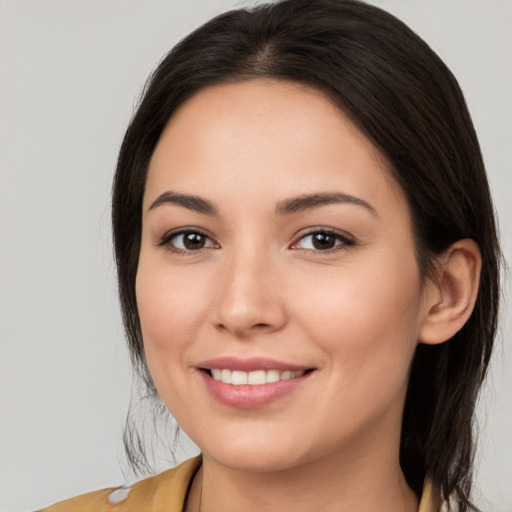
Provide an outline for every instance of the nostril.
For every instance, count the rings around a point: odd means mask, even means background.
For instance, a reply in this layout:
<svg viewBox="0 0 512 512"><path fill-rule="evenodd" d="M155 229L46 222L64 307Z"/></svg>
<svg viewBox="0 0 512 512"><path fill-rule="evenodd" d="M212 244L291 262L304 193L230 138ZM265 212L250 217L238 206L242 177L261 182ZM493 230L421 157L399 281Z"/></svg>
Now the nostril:
<svg viewBox="0 0 512 512"><path fill-rule="evenodd" d="M268 328L271 326L269 324L265 323L257 323L250 326L249 329L263 329ZM217 329L222 330L231 330L226 325L222 323L218 323L216 326Z"/></svg>

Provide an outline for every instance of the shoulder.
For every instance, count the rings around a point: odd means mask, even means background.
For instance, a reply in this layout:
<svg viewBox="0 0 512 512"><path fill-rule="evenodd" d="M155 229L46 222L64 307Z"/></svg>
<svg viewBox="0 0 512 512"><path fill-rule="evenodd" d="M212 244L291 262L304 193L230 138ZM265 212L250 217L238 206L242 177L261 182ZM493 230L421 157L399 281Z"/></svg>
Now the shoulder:
<svg viewBox="0 0 512 512"><path fill-rule="evenodd" d="M44 509L38 512L127 512L135 510L139 512L160 512L164 510L171 512L182 512L190 483L201 464L201 456L186 461L177 467L141 481L131 486L125 486L114 488L109 488L89 493L66 500Z"/></svg>

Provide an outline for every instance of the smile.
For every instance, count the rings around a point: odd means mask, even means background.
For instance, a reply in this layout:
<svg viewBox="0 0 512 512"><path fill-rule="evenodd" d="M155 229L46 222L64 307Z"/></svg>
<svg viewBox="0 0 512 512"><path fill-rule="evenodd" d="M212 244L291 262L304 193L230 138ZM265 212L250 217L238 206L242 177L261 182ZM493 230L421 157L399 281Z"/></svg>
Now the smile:
<svg viewBox="0 0 512 512"><path fill-rule="evenodd" d="M256 409L267 406L274 402L294 393L313 377L317 369L263 357L255 357L247 359L225 356L201 362L195 367L199 370L197 374L201 379L209 395L222 404L231 408L244 409Z"/></svg>
<svg viewBox="0 0 512 512"><path fill-rule="evenodd" d="M287 370L283 371L276 369L270 369L266 370L262 369L249 372L245 371L225 369L211 369L209 372L213 379L221 382L225 384L231 384L236 386L241 385L251 385L255 386L293 379L300 377L306 372L304 370L294 371Z"/></svg>

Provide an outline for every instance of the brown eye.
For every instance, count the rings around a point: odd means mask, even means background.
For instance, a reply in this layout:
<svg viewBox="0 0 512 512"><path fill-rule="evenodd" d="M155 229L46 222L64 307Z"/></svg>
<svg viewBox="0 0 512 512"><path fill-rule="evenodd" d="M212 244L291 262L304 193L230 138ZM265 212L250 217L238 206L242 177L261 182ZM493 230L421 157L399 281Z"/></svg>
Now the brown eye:
<svg viewBox="0 0 512 512"><path fill-rule="evenodd" d="M324 233L317 233L312 236L312 244L315 249L322 250L329 249L333 248L336 244L336 237L330 234Z"/></svg>
<svg viewBox="0 0 512 512"><path fill-rule="evenodd" d="M182 251L197 251L206 248L217 247L216 245L209 237L202 233L197 231L183 231L174 234L169 237L164 238L160 244L161 245L167 245L171 250Z"/></svg>
<svg viewBox="0 0 512 512"><path fill-rule="evenodd" d="M204 235L197 233L187 233L182 235L183 237L183 244L187 250L194 250L204 248L206 240Z"/></svg>
<svg viewBox="0 0 512 512"><path fill-rule="evenodd" d="M311 232L301 237L298 242L291 247L294 249L302 249L320 252L341 249L347 246L353 245L353 241L339 233L331 231L325 231L321 230L319 231Z"/></svg>

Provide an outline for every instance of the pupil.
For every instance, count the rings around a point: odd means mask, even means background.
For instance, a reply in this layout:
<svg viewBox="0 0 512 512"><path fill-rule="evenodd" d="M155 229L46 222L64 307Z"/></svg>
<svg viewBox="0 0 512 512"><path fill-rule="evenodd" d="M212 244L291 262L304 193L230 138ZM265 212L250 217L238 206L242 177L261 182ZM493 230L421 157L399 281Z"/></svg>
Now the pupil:
<svg viewBox="0 0 512 512"><path fill-rule="evenodd" d="M313 246L317 249L329 249L334 247L335 240L333 236L323 233L316 233L313 238Z"/></svg>
<svg viewBox="0 0 512 512"><path fill-rule="evenodd" d="M184 236L184 244L186 248L191 250L203 248L205 243L204 236L200 234L194 233L189 233Z"/></svg>

